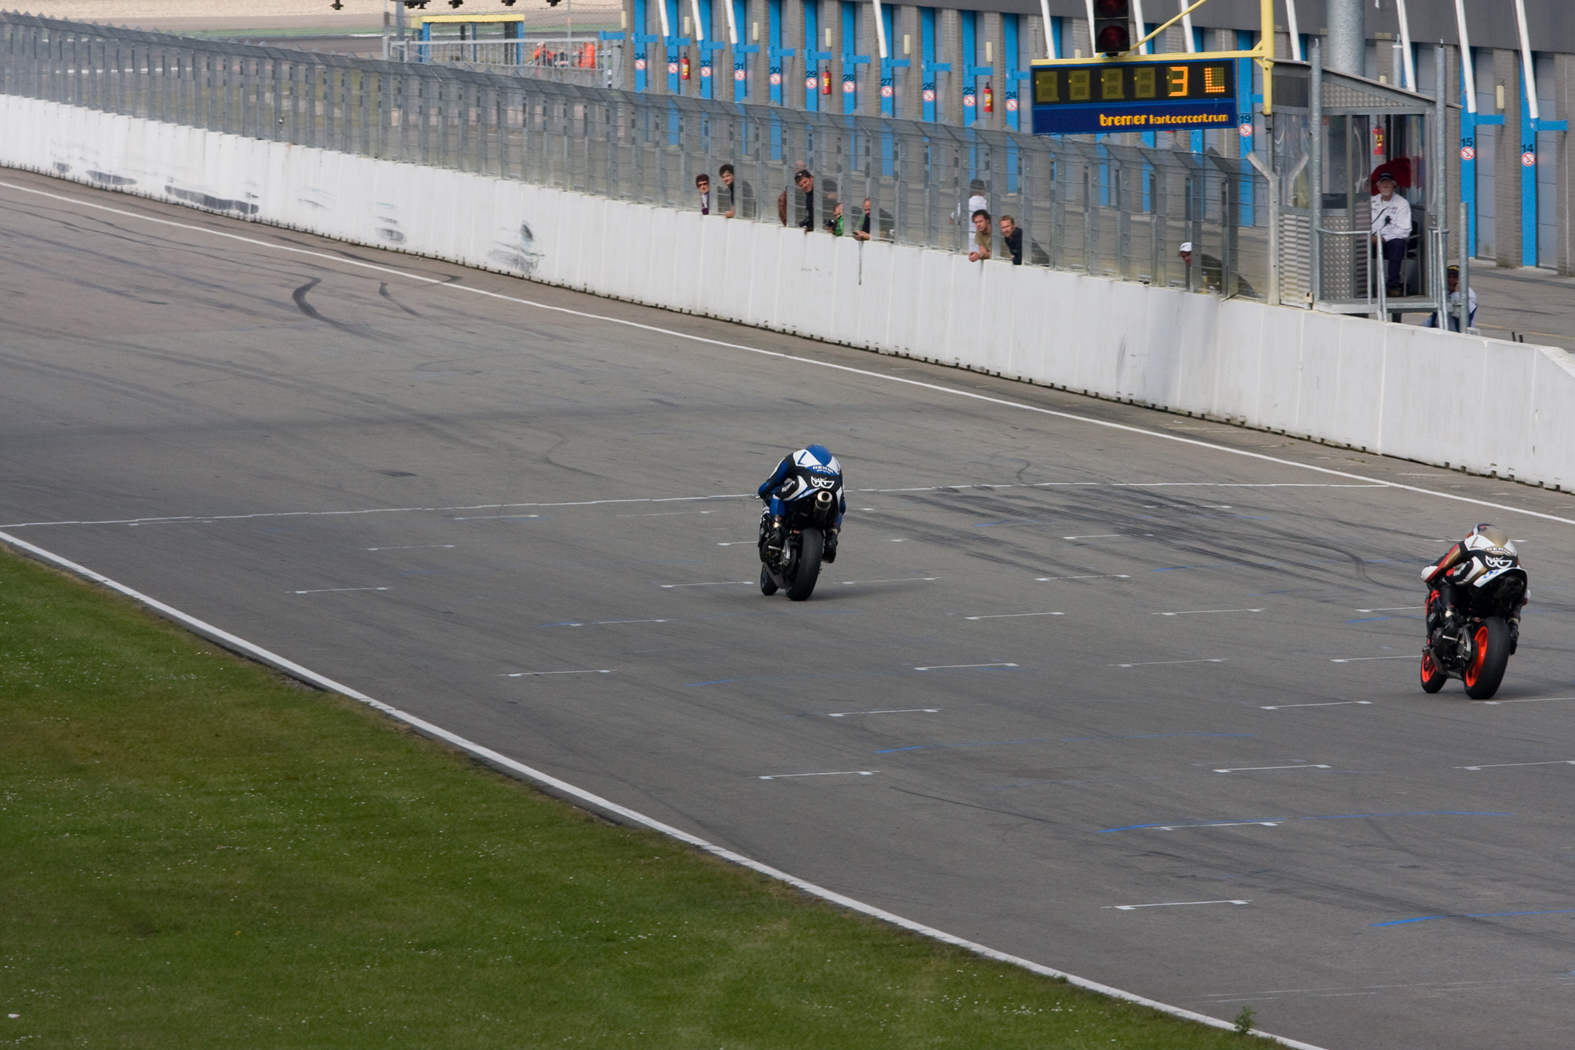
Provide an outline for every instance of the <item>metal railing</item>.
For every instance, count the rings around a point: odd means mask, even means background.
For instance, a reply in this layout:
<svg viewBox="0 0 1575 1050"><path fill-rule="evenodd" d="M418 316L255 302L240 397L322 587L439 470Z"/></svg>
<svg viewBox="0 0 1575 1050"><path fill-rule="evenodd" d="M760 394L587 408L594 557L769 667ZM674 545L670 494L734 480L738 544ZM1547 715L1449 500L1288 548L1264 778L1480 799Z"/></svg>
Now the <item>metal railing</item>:
<svg viewBox="0 0 1575 1050"><path fill-rule="evenodd" d="M1009 213L1023 231L1023 262L1108 277L1260 298L1268 286L1268 218L1266 184L1243 160L1162 148L1039 137L1021 133L610 90L428 63L398 63L181 37L0 12L0 92L247 136L478 173L628 201L699 210L695 175L711 175L713 210L725 210L718 167L734 165L736 217L826 230L840 217L845 236L861 229L868 198L872 236L908 244L966 252L974 237L967 201L983 195L995 219ZM794 187L793 174L803 168L817 177L812 202ZM1180 242L1192 241L1195 261L1189 269L1176 254ZM1004 258L999 227L992 223L995 258Z"/></svg>
<svg viewBox="0 0 1575 1050"><path fill-rule="evenodd" d="M404 41L390 40L387 45L389 57L397 61L440 64L485 72L503 72L589 87L610 87L614 64L612 48L608 43L585 39L526 39Z"/></svg>

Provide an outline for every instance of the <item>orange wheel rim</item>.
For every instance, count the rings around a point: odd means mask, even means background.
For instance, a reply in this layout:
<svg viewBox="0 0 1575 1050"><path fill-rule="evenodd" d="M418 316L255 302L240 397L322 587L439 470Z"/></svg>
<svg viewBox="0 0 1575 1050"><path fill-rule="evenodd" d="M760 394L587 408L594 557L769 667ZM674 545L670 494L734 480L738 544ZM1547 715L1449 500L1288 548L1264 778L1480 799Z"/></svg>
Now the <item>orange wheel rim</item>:
<svg viewBox="0 0 1575 1050"><path fill-rule="evenodd" d="M1488 628L1484 625L1479 627L1475 633L1475 652L1472 661L1465 674L1465 680L1468 685L1475 685L1486 657L1486 650L1488 639Z"/></svg>
<svg viewBox="0 0 1575 1050"><path fill-rule="evenodd" d="M1436 670L1433 658L1431 652L1423 653L1421 668L1423 678L1430 678L1434 677Z"/></svg>

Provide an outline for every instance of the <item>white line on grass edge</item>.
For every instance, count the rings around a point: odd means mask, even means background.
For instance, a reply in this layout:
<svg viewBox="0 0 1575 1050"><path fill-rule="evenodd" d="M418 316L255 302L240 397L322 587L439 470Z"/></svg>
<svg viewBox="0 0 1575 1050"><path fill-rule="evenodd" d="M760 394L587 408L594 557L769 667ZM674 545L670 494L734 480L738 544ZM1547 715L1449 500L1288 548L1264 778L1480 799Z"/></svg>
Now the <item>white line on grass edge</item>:
<svg viewBox="0 0 1575 1050"><path fill-rule="evenodd" d="M1574 519L1305 463L1174 434L1023 403L948 386L725 341L610 316L548 304L321 251L270 243L260 239L120 209L65 195L0 181L0 187L143 221L251 244L269 250L295 254L400 277L460 292L466 292L560 314L609 323L684 340L817 366L1054 417L1151 437L1396 489L1574 525ZM464 264L434 259L470 270ZM646 304L632 304L650 309Z"/></svg>
<svg viewBox="0 0 1575 1050"><path fill-rule="evenodd" d="M941 942L964 948L985 958L1008 963L1047 977L1062 978L1072 985L1220 1029L1234 1030L1234 1024L1211 1016L1162 1003L989 948L837 893L705 840L568 783L333 680L61 556L1 531L0 542L134 599L160 614L219 644L318 687L360 701L426 735L445 742L488 763L588 805L663 834L835 904ZM1317 1046L1254 1030L1254 1034L1264 1036L1296 1050L1323 1050Z"/></svg>

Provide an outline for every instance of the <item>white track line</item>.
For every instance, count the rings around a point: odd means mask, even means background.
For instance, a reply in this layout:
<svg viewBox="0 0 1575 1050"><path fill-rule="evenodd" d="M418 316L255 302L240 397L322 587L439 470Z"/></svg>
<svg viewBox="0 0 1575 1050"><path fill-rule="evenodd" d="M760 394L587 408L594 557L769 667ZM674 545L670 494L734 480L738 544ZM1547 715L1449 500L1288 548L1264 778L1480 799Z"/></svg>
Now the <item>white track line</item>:
<svg viewBox="0 0 1575 1050"><path fill-rule="evenodd" d="M1299 769L1329 769L1333 767L1323 764L1295 764L1264 767L1241 767L1216 769L1212 771L1219 774L1227 774L1236 772Z"/></svg>
<svg viewBox="0 0 1575 1050"><path fill-rule="evenodd" d="M1234 899L1236 900L1222 900L1156 903L1103 906L1104 909L1130 911L1142 908L1227 904L1232 905L1250 905L1251 900Z"/></svg>
<svg viewBox="0 0 1575 1050"><path fill-rule="evenodd" d="M1043 976L1065 979L1069 984L1219 1029L1234 1030L1234 1024L1214 1017L1147 998L1068 973L961 938L809 882L606 799L373 698L58 555L0 531L0 542L116 591L211 640L321 688L357 700L425 734L569 798L653 830L835 904L944 943L951 944L990 959L1014 965ZM1254 1032L1297 1050L1324 1050L1316 1045L1258 1032Z"/></svg>
<svg viewBox="0 0 1575 1050"><path fill-rule="evenodd" d="M757 779L766 780L812 777L852 775L867 776L874 775L877 771L831 771L829 772L816 772L768 775L758 776Z"/></svg>
<svg viewBox="0 0 1575 1050"><path fill-rule="evenodd" d="M198 225L178 222L1 181L0 187L150 223L251 244L262 249L320 259L339 265L392 275L455 292L468 293L559 314L621 326L668 337L810 365L1072 421L1346 479L1573 525L1574 519L1352 473L1155 430L1009 400L959 388L711 338L621 318L549 304L320 251L279 244Z"/></svg>
<svg viewBox="0 0 1575 1050"><path fill-rule="evenodd" d="M834 718L841 718L853 715L871 715L893 713L938 713L940 709L930 708L922 709L889 709L828 713L827 717Z"/></svg>
<svg viewBox="0 0 1575 1050"><path fill-rule="evenodd" d="M990 667L1019 667L1017 663L1001 662L985 663L953 665L920 666L912 668L916 671L922 672L943 669L981 668Z"/></svg>
<svg viewBox="0 0 1575 1050"><path fill-rule="evenodd" d="M1352 705L1372 705L1371 701L1360 700L1356 701L1348 701L1305 703L1278 705L1271 705L1261 706L1262 710L1277 710L1293 708Z"/></svg>

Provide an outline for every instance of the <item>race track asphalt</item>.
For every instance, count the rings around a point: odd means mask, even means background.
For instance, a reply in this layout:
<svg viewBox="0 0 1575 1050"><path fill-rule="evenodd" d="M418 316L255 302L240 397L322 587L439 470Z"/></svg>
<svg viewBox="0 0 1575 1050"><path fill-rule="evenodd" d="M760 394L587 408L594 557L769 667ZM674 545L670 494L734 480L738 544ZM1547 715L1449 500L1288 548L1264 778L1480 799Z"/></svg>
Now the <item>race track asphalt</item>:
<svg viewBox="0 0 1575 1050"><path fill-rule="evenodd" d="M1573 632L1575 497L614 301L0 171L0 527L322 673L607 798L878 907L1048 965L1224 1019L1251 1005L1262 1028L1330 1048L1564 1048L1574 1043L1575 891ZM1481 520L1509 528L1533 577L1523 643L1495 703L1470 703L1457 682L1431 698L1417 688L1422 565ZM844 461L851 493L841 555L803 605L756 589L754 488L784 451L822 440Z"/></svg>

